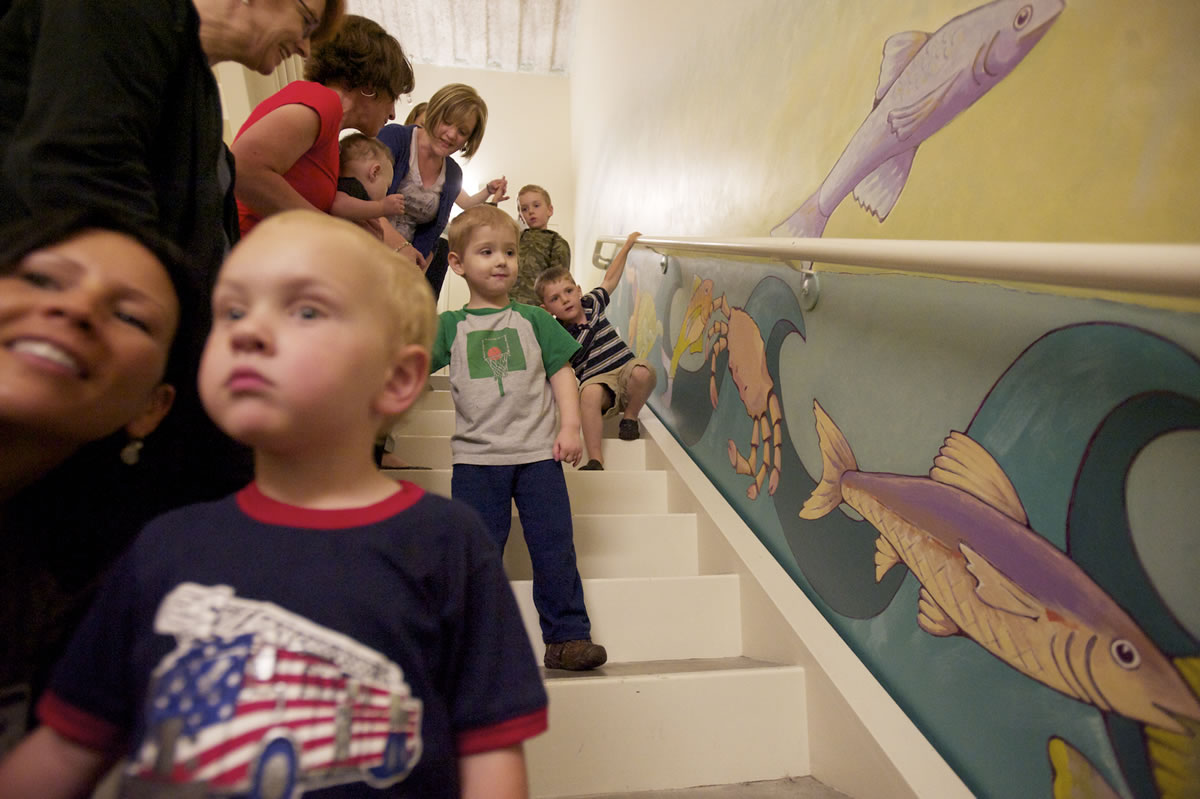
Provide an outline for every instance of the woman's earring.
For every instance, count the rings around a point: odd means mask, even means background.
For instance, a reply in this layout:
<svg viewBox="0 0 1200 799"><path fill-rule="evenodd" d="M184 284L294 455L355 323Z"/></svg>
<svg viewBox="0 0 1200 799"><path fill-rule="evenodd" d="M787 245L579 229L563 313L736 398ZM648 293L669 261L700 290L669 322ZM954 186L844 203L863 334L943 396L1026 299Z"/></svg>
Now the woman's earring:
<svg viewBox="0 0 1200 799"><path fill-rule="evenodd" d="M125 464L131 466L136 465L139 461L140 457L140 453L144 445L143 439L131 439L122 449L119 456L121 461Z"/></svg>

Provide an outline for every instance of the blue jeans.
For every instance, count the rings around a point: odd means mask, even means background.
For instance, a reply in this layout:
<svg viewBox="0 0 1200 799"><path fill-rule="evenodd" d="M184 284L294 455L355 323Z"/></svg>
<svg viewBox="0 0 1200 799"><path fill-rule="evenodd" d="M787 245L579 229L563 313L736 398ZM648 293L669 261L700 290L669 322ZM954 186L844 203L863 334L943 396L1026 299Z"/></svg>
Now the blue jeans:
<svg viewBox="0 0 1200 799"><path fill-rule="evenodd" d="M570 505L561 463L551 459L527 464L507 465L454 464L452 478L452 496L470 505L480 513L493 539L503 552L511 527L512 501L516 504L533 566L533 596L545 644L590 638L590 623L585 607L581 581L577 568Z"/></svg>

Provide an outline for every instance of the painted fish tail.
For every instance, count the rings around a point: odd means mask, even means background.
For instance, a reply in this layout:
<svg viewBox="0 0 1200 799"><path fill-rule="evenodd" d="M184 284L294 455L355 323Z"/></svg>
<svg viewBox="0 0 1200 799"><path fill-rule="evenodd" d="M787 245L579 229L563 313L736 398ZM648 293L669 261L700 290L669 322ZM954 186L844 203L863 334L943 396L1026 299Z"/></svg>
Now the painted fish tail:
<svg viewBox="0 0 1200 799"><path fill-rule="evenodd" d="M1174 732L1153 726L1143 726L1147 752L1153 776L1161 797L1177 797L1200 796L1200 720L1177 716L1177 720L1183 728L1183 732ZM1173 663L1193 693L1200 697L1200 656L1174 657Z"/></svg>
<svg viewBox="0 0 1200 799"><path fill-rule="evenodd" d="M818 519L828 514L843 502L841 483L843 474L847 471L857 471L858 467L851 449L844 435L818 402L814 400L814 412L822 459L822 471L821 480L801 509L799 516L806 519Z"/></svg>
<svg viewBox="0 0 1200 799"><path fill-rule="evenodd" d="M1119 799L1120 794L1116 792L1089 760L1078 750L1059 736L1052 736L1048 744L1048 754L1051 762L1053 778L1052 791L1054 799Z"/></svg>
<svg viewBox="0 0 1200 799"><path fill-rule="evenodd" d="M822 213L819 204L819 192L816 192L785 220L771 230L770 235L774 237L788 237L817 238L822 236L829 217Z"/></svg>

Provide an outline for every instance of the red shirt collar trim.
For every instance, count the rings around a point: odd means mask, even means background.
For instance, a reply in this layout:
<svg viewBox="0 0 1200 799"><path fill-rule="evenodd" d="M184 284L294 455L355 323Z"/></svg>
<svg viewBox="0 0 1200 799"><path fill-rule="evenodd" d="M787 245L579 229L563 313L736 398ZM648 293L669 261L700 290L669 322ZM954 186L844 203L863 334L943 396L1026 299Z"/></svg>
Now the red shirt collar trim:
<svg viewBox="0 0 1200 799"><path fill-rule="evenodd" d="M258 488L256 483L251 483L235 495L240 509L253 519L267 524L314 529L339 529L365 526L385 520L411 507L424 496L424 489L407 481L398 481L398 491L377 503L362 507L339 509L313 509L287 504L266 496Z"/></svg>

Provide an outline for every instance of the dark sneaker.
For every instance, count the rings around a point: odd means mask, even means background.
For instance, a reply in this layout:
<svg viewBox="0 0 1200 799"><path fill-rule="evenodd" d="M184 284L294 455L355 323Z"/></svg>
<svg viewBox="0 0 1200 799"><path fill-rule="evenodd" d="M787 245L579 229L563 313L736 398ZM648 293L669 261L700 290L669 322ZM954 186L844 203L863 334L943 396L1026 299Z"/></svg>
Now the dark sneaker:
<svg viewBox="0 0 1200 799"><path fill-rule="evenodd" d="M598 460L594 459L590 459L584 466L580 466L578 470L604 470L603 464Z"/></svg>
<svg viewBox="0 0 1200 799"><path fill-rule="evenodd" d="M544 666L549 669L561 669L577 671L581 671L593 669L604 664L607 659L607 653L604 647L594 643L589 639L581 639L558 643L547 644L544 659Z"/></svg>
<svg viewBox="0 0 1200 799"><path fill-rule="evenodd" d="M621 440L632 441L640 438L639 422L635 419L622 419L619 424L619 429L618 433Z"/></svg>

